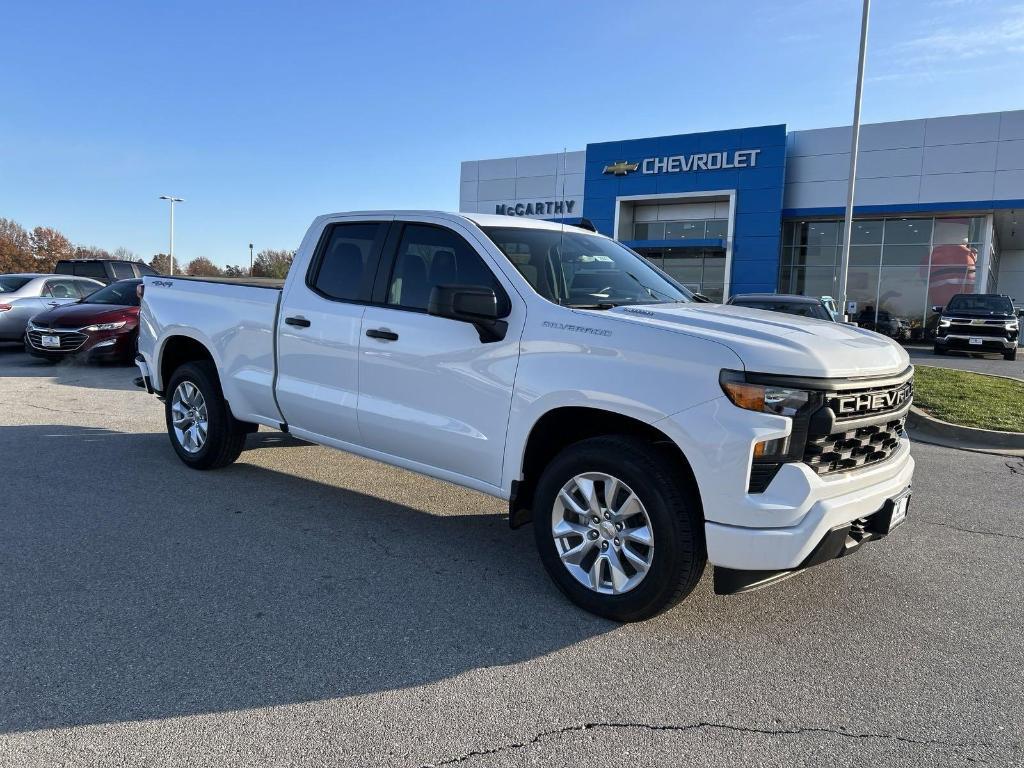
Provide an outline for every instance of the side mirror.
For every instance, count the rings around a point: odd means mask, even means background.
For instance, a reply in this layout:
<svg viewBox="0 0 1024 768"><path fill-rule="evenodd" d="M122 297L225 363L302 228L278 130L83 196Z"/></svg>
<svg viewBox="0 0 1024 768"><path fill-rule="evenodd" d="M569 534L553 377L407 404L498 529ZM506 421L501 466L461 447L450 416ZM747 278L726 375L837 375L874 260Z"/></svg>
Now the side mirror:
<svg viewBox="0 0 1024 768"><path fill-rule="evenodd" d="M481 342L488 343L504 339L509 325L502 318L507 317L511 310L506 297L498 295L493 288L484 286L452 285L439 285L432 288L428 303L428 314L435 316L473 324L477 329Z"/></svg>
<svg viewBox="0 0 1024 768"><path fill-rule="evenodd" d="M943 311L944 307L941 305L933 305L931 308L933 312L937 313L941 313Z"/></svg>

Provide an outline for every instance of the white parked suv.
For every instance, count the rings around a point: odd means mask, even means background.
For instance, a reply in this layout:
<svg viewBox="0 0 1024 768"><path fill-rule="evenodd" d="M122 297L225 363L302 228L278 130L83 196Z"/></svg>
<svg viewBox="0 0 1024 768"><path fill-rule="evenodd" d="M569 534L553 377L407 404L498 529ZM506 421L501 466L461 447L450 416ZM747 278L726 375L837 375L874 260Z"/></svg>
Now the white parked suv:
<svg viewBox="0 0 1024 768"><path fill-rule="evenodd" d="M911 400L913 370L902 347L883 336L850 326L745 308L694 302L686 289L615 240L573 227L494 215L384 211L322 215L308 229L283 287L181 278L146 277L140 322L140 384L163 398L171 444L183 462L199 470L227 466L239 456L247 434L262 425L507 499L513 528L532 520L541 561L563 593L590 612L625 621L646 618L690 593L709 561L715 567L715 591L727 594L768 584L884 536L906 517L914 463L903 428Z"/></svg>

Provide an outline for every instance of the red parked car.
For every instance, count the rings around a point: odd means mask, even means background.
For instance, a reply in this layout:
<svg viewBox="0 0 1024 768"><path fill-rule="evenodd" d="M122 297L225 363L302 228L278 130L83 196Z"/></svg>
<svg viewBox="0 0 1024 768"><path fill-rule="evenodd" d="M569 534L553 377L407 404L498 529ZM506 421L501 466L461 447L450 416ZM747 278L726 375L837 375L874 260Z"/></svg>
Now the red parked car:
<svg viewBox="0 0 1024 768"><path fill-rule="evenodd" d="M26 351L35 356L53 361L79 355L92 359L132 361L136 352L140 301L138 289L143 280L129 279L113 283L92 293L75 303L67 304L31 317L26 329L25 342Z"/></svg>

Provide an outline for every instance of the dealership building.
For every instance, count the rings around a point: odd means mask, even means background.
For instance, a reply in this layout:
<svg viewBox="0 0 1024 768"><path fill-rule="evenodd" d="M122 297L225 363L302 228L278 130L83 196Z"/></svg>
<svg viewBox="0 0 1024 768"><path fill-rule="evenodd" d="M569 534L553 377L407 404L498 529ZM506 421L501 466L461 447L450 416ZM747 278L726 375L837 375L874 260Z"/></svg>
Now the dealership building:
<svg viewBox="0 0 1024 768"><path fill-rule="evenodd" d="M785 124L594 143L579 151L462 162L460 211L544 218L574 223L586 219L600 232L621 240L692 289L719 300L741 293L769 292L836 296L849 163L851 127L788 131ZM862 125L847 294L861 320L884 313L905 320L915 337L933 314L930 309L959 292L1000 292L1024 304L1024 127L1024 110Z"/></svg>

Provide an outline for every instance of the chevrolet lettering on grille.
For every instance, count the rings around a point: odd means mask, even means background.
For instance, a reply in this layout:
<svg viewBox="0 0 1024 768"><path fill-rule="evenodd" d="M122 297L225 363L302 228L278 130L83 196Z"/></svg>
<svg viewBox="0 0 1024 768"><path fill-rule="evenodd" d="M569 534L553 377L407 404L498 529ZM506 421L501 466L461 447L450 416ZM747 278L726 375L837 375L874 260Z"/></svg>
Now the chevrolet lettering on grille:
<svg viewBox="0 0 1024 768"><path fill-rule="evenodd" d="M834 398L832 402L837 415L845 416L887 411L896 409L903 405L911 396L912 387L909 383L898 388L886 391L870 392L838 397Z"/></svg>

